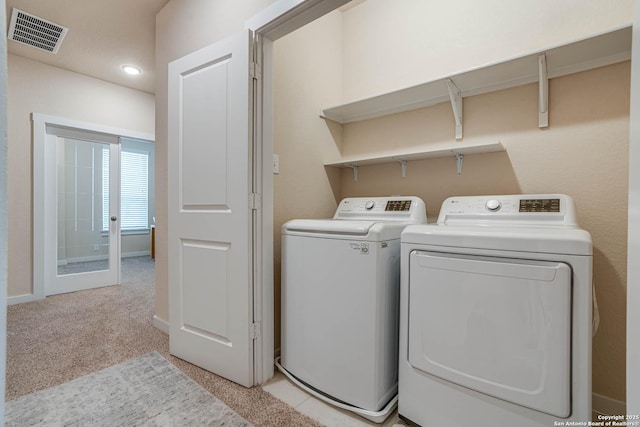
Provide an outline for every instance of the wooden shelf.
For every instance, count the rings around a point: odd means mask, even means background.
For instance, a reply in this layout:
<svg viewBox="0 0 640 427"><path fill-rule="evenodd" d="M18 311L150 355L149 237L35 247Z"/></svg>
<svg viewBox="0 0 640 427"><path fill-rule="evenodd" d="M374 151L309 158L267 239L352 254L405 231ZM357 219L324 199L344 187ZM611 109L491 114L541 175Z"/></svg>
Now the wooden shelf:
<svg viewBox="0 0 640 427"><path fill-rule="evenodd" d="M452 82L459 90L462 97L471 96L542 81L539 62L540 55L546 55L546 72L544 78L553 78L629 60L631 56L631 27L629 26L589 38L536 52L452 75L411 87L322 110L321 117L344 124L422 108L451 100L447 82Z"/></svg>
<svg viewBox="0 0 640 427"><path fill-rule="evenodd" d="M361 166L397 162L404 160L408 161L450 156L454 157L456 153L467 155L506 151L504 147L499 141L494 143L476 144L468 144L454 143L438 145L432 148L419 151L403 151L389 152L382 154L367 156L369 155L347 157L343 157L338 161L325 163L325 166L344 167Z"/></svg>
<svg viewBox="0 0 640 427"><path fill-rule="evenodd" d="M403 178L406 174L407 161L450 156L457 158L457 166L458 174L462 173L462 162L465 155L488 153L506 151L501 142L493 143L470 144L454 143L434 145L428 149L423 149L419 151L390 151L382 154L344 157L338 161L325 163L325 166L329 166L354 169L354 179L357 180L357 168L361 166L397 162L401 164Z"/></svg>

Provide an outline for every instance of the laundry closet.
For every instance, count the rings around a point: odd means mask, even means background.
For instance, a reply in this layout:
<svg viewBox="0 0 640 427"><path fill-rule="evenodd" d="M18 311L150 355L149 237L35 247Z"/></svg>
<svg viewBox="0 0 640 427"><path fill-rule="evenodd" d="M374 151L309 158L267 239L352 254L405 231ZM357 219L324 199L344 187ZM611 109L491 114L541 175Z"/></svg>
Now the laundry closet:
<svg viewBox="0 0 640 427"><path fill-rule="evenodd" d="M442 201L451 196L498 194L561 193L570 195L576 203L578 223L593 236L593 277L600 306L601 328L593 339L593 378L594 408L599 396L622 403L625 392L625 314L615 308L625 306L626 236L630 61L625 56L631 40L624 11L604 4L589 9L567 4L541 7L535 2L494 6L467 1L437 4L407 0L400 5L378 0L369 0L328 15L274 43L274 153L279 155L280 173L274 176L274 231L291 218L331 218L339 200L346 197L415 195L425 200L429 221L437 218ZM280 265L280 235L275 236L275 301L279 301ZM280 341L279 307L276 302L276 348ZM580 57L598 51L595 57Z"/></svg>

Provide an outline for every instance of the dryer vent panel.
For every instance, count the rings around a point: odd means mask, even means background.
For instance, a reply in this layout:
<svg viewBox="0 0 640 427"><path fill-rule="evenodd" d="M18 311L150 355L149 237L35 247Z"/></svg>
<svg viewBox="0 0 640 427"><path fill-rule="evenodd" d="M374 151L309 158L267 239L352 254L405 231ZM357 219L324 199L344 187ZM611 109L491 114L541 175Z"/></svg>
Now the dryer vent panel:
<svg viewBox="0 0 640 427"><path fill-rule="evenodd" d="M18 9L13 8L8 34L8 39L21 43L55 54L57 53L68 30L68 28L62 26L30 14Z"/></svg>

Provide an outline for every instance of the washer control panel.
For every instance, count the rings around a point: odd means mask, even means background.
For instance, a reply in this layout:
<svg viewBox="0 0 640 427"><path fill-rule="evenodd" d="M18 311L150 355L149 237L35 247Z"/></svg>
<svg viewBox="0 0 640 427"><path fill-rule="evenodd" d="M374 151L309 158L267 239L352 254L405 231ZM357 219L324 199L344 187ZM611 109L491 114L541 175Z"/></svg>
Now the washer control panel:
<svg viewBox="0 0 640 427"><path fill-rule="evenodd" d="M519 206L519 212L560 212L560 198L551 198L549 199L521 199Z"/></svg>
<svg viewBox="0 0 640 427"><path fill-rule="evenodd" d="M485 222L494 224L500 221L515 224L549 224L575 225L576 221L574 203L570 196L559 194L536 194L534 195L505 195L454 197L448 198L443 202L438 219L438 224L459 223L472 223Z"/></svg>
<svg viewBox="0 0 640 427"><path fill-rule="evenodd" d="M349 198L341 200L333 219L361 219L365 220L370 219L396 221L426 222L426 208L424 203L419 197L411 196L395 196L391 197Z"/></svg>

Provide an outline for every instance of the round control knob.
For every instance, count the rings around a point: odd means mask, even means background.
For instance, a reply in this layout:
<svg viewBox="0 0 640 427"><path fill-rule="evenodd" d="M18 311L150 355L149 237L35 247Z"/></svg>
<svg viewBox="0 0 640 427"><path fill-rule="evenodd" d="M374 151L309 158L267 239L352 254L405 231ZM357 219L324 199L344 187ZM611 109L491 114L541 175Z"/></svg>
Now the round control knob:
<svg viewBox="0 0 640 427"><path fill-rule="evenodd" d="M498 211L501 207L501 204L499 200L491 199L493 200L488 200L485 205L486 208L490 211L494 212Z"/></svg>
<svg viewBox="0 0 640 427"><path fill-rule="evenodd" d="M370 200L365 203L365 209L367 210L371 210L375 206L375 202Z"/></svg>

